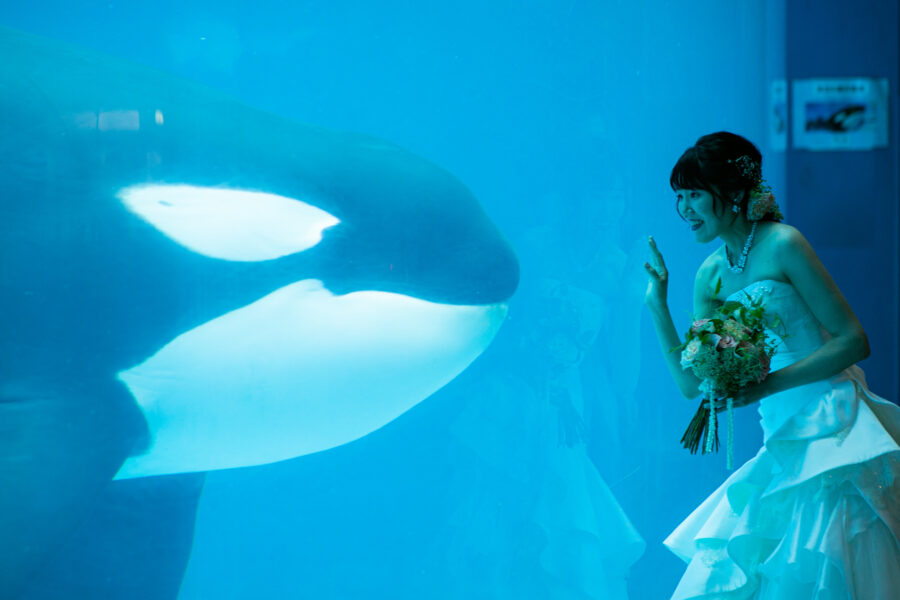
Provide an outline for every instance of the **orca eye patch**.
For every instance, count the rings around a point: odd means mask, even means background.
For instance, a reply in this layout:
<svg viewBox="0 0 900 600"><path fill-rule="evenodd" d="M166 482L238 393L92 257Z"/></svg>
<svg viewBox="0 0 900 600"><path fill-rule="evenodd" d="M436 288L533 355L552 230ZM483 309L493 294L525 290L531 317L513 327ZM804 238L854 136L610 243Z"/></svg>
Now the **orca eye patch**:
<svg viewBox="0 0 900 600"><path fill-rule="evenodd" d="M119 191L118 196L126 207L175 242L195 252L213 258L234 261L261 261L275 259L309 249L322 241L322 231L339 223L338 219L325 211L299 200L265 192L205 187L183 184L130 186Z"/></svg>

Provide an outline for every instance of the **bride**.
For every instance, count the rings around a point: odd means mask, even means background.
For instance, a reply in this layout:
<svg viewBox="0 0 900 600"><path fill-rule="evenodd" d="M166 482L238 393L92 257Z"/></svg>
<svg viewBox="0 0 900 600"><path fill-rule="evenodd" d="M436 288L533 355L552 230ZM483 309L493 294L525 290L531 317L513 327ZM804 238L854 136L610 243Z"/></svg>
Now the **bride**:
<svg viewBox="0 0 900 600"><path fill-rule="evenodd" d="M855 364L870 355L867 337L857 317L803 235L795 228L780 222L781 214L761 176L761 154L751 142L735 134L720 132L701 137L677 162L669 179L677 198L677 209L700 244L719 238L724 243L697 269L692 305L697 318L707 316L726 300L763 301L766 310L767 332L778 345L767 379L742 389L733 399L734 407L757 406L765 442L755 457L739 468L663 542L688 565L672 598L837 599L895 599L900 588L900 408L868 391L863 373ZM681 343L667 305L668 272L660 252L651 237L646 299L669 370L685 398L699 397L699 378L681 367L679 354L667 351ZM717 411L724 407L725 399L714 401ZM775 315L783 325L775 328Z"/></svg>

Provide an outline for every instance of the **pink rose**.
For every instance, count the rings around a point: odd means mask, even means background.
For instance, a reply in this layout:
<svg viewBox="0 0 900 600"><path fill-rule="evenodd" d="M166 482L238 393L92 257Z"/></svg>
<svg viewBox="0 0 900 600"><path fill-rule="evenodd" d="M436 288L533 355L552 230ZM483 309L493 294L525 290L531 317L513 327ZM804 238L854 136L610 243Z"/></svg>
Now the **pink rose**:
<svg viewBox="0 0 900 600"><path fill-rule="evenodd" d="M696 334L703 330L703 326L710 322L710 319L706 318L705 319L701 319L694 322L691 327L691 333Z"/></svg>
<svg viewBox="0 0 900 600"><path fill-rule="evenodd" d="M717 349L733 348L738 346L738 342L730 335L727 334L720 337L717 344Z"/></svg>

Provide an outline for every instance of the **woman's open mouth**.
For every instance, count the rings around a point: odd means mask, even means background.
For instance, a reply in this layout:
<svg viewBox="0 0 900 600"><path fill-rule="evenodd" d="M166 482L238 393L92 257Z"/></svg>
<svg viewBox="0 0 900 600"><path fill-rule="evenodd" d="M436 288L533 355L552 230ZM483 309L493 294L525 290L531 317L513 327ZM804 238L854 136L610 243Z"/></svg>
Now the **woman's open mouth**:
<svg viewBox="0 0 900 600"><path fill-rule="evenodd" d="M691 221L691 225L690 227L692 231L696 231L697 230L703 225L703 221Z"/></svg>

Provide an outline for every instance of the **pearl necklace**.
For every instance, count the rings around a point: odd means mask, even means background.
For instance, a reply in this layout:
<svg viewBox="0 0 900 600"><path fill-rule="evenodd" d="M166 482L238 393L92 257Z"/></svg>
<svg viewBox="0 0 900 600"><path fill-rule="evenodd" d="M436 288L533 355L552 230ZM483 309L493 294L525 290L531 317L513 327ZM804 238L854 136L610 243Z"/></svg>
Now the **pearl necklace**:
<svg viewBox="0 0 900 600"><path fill-rule="evenodd" d="M749 235L748 236L737 265L732 264L732 260L726 244L726 255L729 265L730 270L735 273L741 273L744 269L749 251L753 241L758 222L754 221Z"/></svg>

